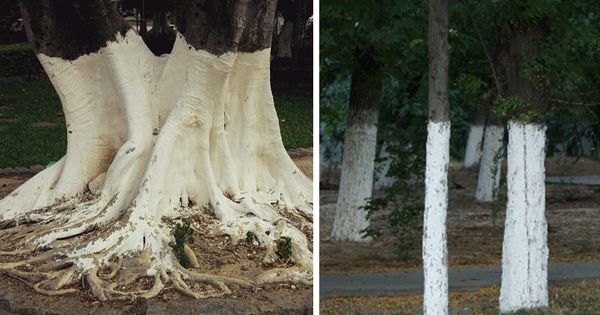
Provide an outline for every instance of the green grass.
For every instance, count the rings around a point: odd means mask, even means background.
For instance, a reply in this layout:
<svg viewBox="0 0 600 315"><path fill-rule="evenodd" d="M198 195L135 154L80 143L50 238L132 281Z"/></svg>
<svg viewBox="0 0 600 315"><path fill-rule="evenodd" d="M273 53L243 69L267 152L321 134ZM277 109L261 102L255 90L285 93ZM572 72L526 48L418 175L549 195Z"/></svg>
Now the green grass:
<svg viewBox="0 0 600 315"><path fill-rule="evenodd" d="M66 130L60 101L50 82L40 79L26 82L0 83L0 167L30 166L38 164L46 165L51 161L55 161L61 158L66 150ZM35 122L48 122L57 124L52 128L30 126Z"/></svg>
<svg viewBox="0 0 600 315"><path fill-rule="evenodd" d="M21 166L46 165L51 161L56 161L62 157L66 151L66 130L60 101L50 82L44 79L0 84L0 168ZM310 96L281 95L275 95L275 103L280 120L280 124L283 141L286 148L308 147L312 146L312 100ZM31 123L42 122L54 123L56 127L34 127Z"/></svg>
<svg viewBox="0 0 600 315"><path fill-rule="evenodd" d="M274 95L275 105L279 119L282 138L284 144L286 148L291 148L312 147L313 136L312 133L313 113L312 98L309 96L285 95Z"/></svg>

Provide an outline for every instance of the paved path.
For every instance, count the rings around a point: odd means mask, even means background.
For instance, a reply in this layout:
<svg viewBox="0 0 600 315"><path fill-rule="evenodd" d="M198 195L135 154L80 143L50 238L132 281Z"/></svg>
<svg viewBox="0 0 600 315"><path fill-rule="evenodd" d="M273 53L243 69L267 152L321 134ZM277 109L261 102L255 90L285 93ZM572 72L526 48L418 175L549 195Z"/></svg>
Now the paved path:
<svg viewBox="0 0 600 315"><path fill-rule="evenodd" d="M592 185L600 185L600 176L594 175L596 176L564 176L546 177L546 183L561 184L569 184Z"/></svg>
<svg viewBox="0 0 600 315"><path fill-rule="evenodd" d="M412 271L410 272L396 272L367 274L333 275L321 274L320 279L320 297L391 295L396 295L423 291L423 275L421 271ZM497 267L477 267L475 268L462 268L449 270L450 290L455 290L488 287L493 285L500 286L501 269ZM600 279L600 260L591 262L557 264L549 266L549 283L567 282L591 279Z"/></svg>

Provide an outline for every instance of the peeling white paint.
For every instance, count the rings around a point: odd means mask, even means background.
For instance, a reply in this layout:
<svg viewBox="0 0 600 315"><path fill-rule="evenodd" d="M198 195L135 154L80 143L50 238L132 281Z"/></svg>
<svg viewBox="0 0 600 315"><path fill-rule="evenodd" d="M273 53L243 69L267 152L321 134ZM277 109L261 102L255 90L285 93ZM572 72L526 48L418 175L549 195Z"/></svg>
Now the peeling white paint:
<svg viewBox="0 0 600 315"><path fill-rule="evenodd" d="M365 116L375 116L365 120L370 123L357 124L348 126L345 135L342 168L338 198L336 206L336 214L331 235L332 239L362 242L368 241L361 232L369 226L369 221L366 217L367 213L362 207L366 205L366 199L371 197L373 186L374 163L376 151L377 125L377 113L364 113Z"/></svg>
<svg viewBox="0 0 600 315"><path fill-rule="evenodd" d="M423 233L423 258L424 280L424 314L429 315L448 314L448 271L446 222L448 201L448 174L450 131L450 122L433 122L429 121L428 126L426 153L425 192L425 207Z"/></svg>
<svg viewBox="0 0 600 315"><path fill-rule="evenodd" d="M468 137L466 146L464 159L463 164L465 168L469 168L474 166L478 164L480 160L481 156L481 147L483 138L484 130L484 125L471 125Z"/></svg>
<svg viewBox="0 0 600 315"><path fill-rule="evenodd" d="M483 155L481 160L475 197L477 201L484 202L490 202L497 199L499 186L501 177L501 167L504 155L502 151L503 146L504 130L504 126L488 125L485 130L485 133L483 149Z"/></svg>
<svg viewBox="0 0 600 315"><path fill-rule="evenodd" d="M508 192L508 198L503 247L502 264L502 284L500 294L500 309L502 313L547 306L548 302L547 273L548 254L547 239L547 225L545 215L545 171L544 167L545 153L545 126L537 124L522 124L511 120L508 127L509 131L507 180Z"/></svg>

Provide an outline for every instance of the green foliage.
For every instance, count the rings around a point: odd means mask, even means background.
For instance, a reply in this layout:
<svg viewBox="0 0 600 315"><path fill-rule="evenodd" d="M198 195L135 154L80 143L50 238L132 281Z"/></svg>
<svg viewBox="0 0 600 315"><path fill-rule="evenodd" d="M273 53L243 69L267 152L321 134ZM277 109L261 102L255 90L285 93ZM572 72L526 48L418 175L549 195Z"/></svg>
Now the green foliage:
<svg viewBox="0 0 600 315"><path fill-rule="evenodd" d="M187 257L184 253L184 246L186 243L193 244L194 240L193 236L194 230L191 226L189 219L184 218L181 223L177 223L175 227L172 231L172 233L175 239L175 254L180 264L185 268L189 268L189 261Z"/></svg>
<svg viewBox="0 0 600 315"><path fill-rule="evenodd" d="M245 238L246 242L249 246L254 246L254 245L259 243L257 236L252 232L248 231Z"/></svg>
<svg viewBox="0 0 600 315"><path fill-rule="evenodd" d="M289 259L292 255L292 243L291 238L287 237L283 237L277 241L277 248L276 252L280 258L285 259Z"/></svg>
<svg viewBox="0 0 600 315"><path fill-rule="evenodd" d="M492 200L494 200L491 205L492 219L492 225L495 229L497 219L499 214L506 208L506 198L502 198L499 193L500 188L502 185L502 181L500 178L500 185L494 187L492 193ZM492 181L493 183L497 180L498 168L501 167L500 161L504 158L506 151L506 143L503 143L502 147L494 154L493 160L490 171L493 175Z"/></svg>
<svg viewBox="0 0 600 315"><path fill-rule="evenodd" d="M33 75L42 73L42 68L40 63L28 44L24 43L20 44L0 45L0 77L13 77L18 76Z"/></svg>
<svg viewBox="0 0 600 315"><path fill-rule="evenodd" d="M365 235L377 237L383 233L390 233L396 237L397 243L397 254L400 259L410 258L409 253L419 242L421 236L422 218L424 206L422 196L425 162L426 124L424 123L427 114L425 110L420 111L413 107L424 108L419 100L407 104L398 115L402 117L407 116L408 123L404 129L395 129L390 133L389 138L397 139L397 142L389 143L387 148L393 160L387 175L395 179L392 185L383 189L382 193L369 200L365 208L370 216L379 211L391 210L387 215L388 227L384 230L378 230L372 227L364 231Z"/></svg>
<svg viewBox="0 0 600 315"><path fill-rule="evenodd" d="M521 98L512 96L510 97L497 97L493 107L492 106L492 111L495 115L501 119L506 120L514 120L518 121L523 124L527 123L538 122L543 121L544 117L540 114L530 109L529 104Z"/></svg>

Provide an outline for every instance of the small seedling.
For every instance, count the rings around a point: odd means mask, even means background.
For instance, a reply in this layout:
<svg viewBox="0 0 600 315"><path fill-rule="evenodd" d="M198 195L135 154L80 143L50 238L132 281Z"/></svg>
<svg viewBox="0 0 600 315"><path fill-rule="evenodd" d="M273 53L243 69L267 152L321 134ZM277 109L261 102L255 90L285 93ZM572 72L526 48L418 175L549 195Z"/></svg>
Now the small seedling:
<svg viewBox="0 0 600 315"><path fill-rule="evenodd" d="M189 219L182 219L182 223L177 223L175 227L172 232L174 236L175 240L175 250L176 256L181 265L185 268L189 268L189 263L188 259L184 253L184 247L185 243L193 244L194 242L193 234L194 230L191 226L191 223Z"/></svg>
<svg viewBox="0 0 600 315"><path fill-rule="evenodd" d="M292 255L292 245L291 238L285 237L284 237L277 241L277 254L283 259L289 259Z"/></svg>
<svg viewBox="0 0 600 315"><path fill-rule="evenodd" d="M257 236L252 232L248 231L246 234L246 243L250 246L255 246L259 245L259 242Z"/></svg>

